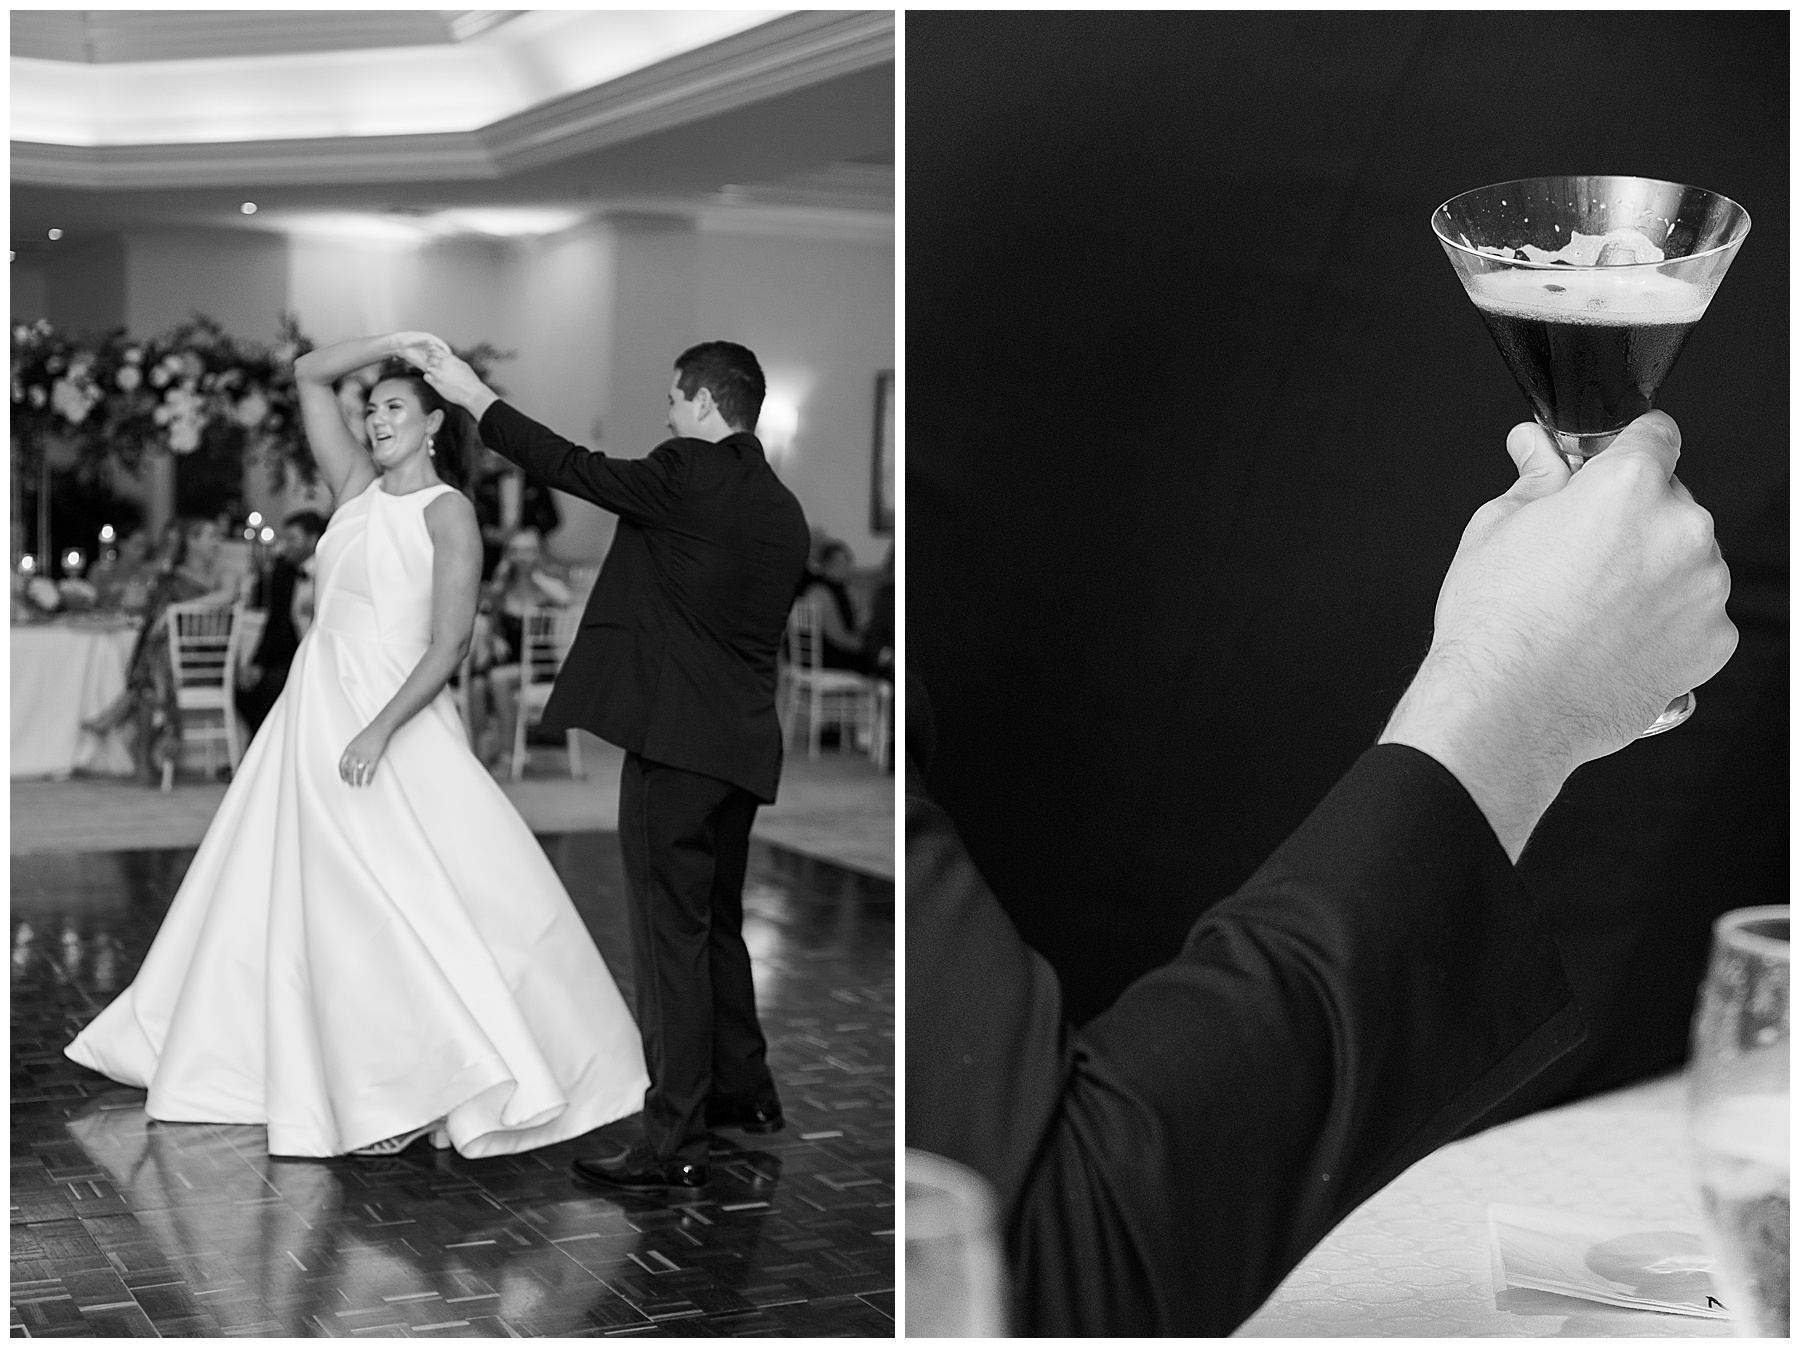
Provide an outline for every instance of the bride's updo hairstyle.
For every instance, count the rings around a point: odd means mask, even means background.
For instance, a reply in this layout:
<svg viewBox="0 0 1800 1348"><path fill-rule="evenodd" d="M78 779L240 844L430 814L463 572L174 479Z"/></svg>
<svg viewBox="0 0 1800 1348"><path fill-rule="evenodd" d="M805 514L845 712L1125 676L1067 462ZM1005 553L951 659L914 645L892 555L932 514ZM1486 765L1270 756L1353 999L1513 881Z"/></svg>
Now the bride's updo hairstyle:
<svg viewBox="0 0 1800 1348"><path fill-rule="evenodd" d="M433 437L433 463L440 479L467 495L471 488L475 466L482 452L475 422L466 410L445 400L426 380L420 371L401 358L392 358L381 366L377 383L393 380L404 381L414 390L426 417L435 411L443 412L443 423Z"/></svg>

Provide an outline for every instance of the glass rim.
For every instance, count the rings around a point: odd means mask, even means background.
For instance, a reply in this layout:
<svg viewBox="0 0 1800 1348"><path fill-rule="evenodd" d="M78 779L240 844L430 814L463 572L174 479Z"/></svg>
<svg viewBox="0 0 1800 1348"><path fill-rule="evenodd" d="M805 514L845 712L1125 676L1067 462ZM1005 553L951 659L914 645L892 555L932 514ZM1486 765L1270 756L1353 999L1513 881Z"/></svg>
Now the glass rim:
<svg viewBox="0 0 1800 1348"><path fill-rule="evenodd" d="M1719 916L1713 923L1713 933L1716 944L1787 961L1790 954L1790 942L1749 929L1751 923L1790 920L1791 905L1764 905L1733 910Z"/></svg>
<svg viewBox="0 0 1800 1348"><path fill-rule="evenodd" d="M1750 232L1751 218L1747 210L1737 201L1713 190L1669 180L1619 174L1560 174L1496 182L1459 192L1438 205L1431 215L1433 233L1444 246L1496 265L1518 270L1601 271L1620 272L1637 268L1657 268L1704 259L1740 246ZM1728 240L1704 251L1658 262L1617 264L1605 267L1594 265L1581 266L1559 262L1546 263L1502 258L1447 237L1439 226L1440 217L1448 219L1447 208L1453 203L1475 194L1527 183L1539 183L1579 178L1616 178L1677 188L1685 192L1703 193L1734 208L1741 219L1741 228Z"/></svg>

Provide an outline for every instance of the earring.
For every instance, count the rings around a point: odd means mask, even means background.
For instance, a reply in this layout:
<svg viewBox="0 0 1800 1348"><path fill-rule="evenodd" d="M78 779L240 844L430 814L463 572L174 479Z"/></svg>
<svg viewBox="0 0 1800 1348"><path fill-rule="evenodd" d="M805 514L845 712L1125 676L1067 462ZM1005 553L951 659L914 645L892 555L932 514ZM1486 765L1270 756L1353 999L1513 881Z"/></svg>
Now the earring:
<svg viewBox="0 0 1800 1348"><path fill-rule="evenodd" d="M428 435L427 440L427 446L428 456L435 456L434 439L432 436Z"/></svg>

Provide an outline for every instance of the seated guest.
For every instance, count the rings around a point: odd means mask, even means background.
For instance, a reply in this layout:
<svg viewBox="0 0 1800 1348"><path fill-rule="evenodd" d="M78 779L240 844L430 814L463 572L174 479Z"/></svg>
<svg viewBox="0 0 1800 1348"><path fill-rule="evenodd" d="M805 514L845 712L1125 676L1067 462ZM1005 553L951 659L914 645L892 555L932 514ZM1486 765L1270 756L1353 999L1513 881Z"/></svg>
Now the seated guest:
<svg viewBox="0 0 1800 1348"><path fill-rule="evenodd" d="M254 653L238 672L237 709L246 722L247 738L253 737L281 692L301 636L294 612L295 594L302 567L309 563L327 523L316 511L302 510L289 515L283 525L279 552L271 571L265 598L267 618Z"/></svg>
<svg viewBox="0 0 1800 1348"><path fill-rule="evenodd" d="M874 665L865 649L865 637L847 582L854 570L854 557L849 546L839 541L831 541L821 549L817 570L801 593L801 601L813 601L819 613L822 641L821 663L824 668L850 670L861 673L873 673Z"/></svg>
<svg viewBox="0 0 1800 1348"><path fill-rule="evenodd" d="M513 527L535 530L540 540L547 539L561 524L561 515L552 490L520 472L499 454L487 449L483 454L480 473L474 488L473 497L483 538L483 579L491 580L503 556L509 534L506 496L515 491L518 497L517 519L511 522Z"/></svg>
<svg viewBox="0 0 1800 1348"><path fill-rule="evenodd" d="M533 527L516 530L506 543L505 552L483 594L482 610L487 620L488 635L486 660L476 660L477 672L485 672L494 704L496 734L487 746L488 756L509 754L514 743L523 647L523 621L527 609L534 607L565 607L574 599L567 569L544 555L541 536Z"/></svg>
<svg viewBox="0 0 1800 1348"><path fill-rule="evenodd" d="M118 609L141 608L147 598L151 566L149 534L142 530L134 530L120 541L115 555L105 557L90 571L88 579L96 586L96 607Z"/></svg>
<svg viewBox="0 0 1800 1348"><path fill-rule="evenodd" d="M907 1142L975 1169L994 1187L1012 1286L1014 1332L1033 1335L1227 1335L1252 1313L1316 1242L1403 1169L1488 1118L1589 1033L1543 913L1513 870L1535 826L1576 768L1629 746L1674 697L1716 675L1738 643L1724 604L1731 583L1707 514L1673 476L1681 442L1674 421L1653 411L1572 477L1544 431L1521 425L1508 438L1519 481L1473 515L1438 594L1431 647L1378 739L1243 888L1202 915L1179 953L1078 1029L1065 1021L1057 975L1023 940L910 763L907 786ZM909 748L929 756L928 708L918 695L909 701Z"/></svg>
<svg viewBox="0 0 1800 1348"><path fill-rule="evenodd" d="M895 634L894 625L895 577L895 550L890 544L872 594L870 617L863 634L863 652L870 673L891 682L894 677Z"/></svg>
<svg viewBox="0 0 1800 1348"><path fill-rule="evenodd" d="M238 601L241 579L234 573L221 574L218 562L220 541L218 524L212 519L174 520L164 528L163 542L142 607L144 626L129 663L125 688L110 705L83 726L101 736L131 721L136 725L135 761L141 778L151 785L172 773L180 753L180 716L169 653L169 634L166 610L170 604L194 602L227 606Z"/></svg>

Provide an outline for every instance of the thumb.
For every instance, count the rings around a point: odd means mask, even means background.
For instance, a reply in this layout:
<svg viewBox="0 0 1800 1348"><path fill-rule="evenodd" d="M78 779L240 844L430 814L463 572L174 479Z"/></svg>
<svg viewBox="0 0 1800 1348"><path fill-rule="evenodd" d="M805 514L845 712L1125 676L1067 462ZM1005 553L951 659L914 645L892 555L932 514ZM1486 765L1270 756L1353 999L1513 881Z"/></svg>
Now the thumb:
<svg viewBox="0 0 1800 1348"><path fill-rule="evenodd" d="M1571 471L1548 432L1535 423L1521 423L1513 428L1507 437L1506 448L1519 473L1519 478L1505 495L1519 503L1550 495L1562 489L1570 479Z"/></svg>

